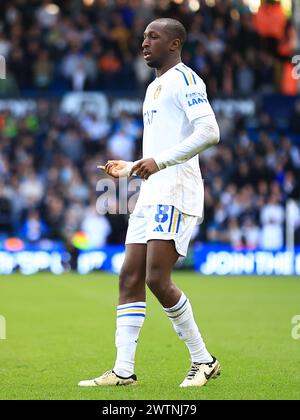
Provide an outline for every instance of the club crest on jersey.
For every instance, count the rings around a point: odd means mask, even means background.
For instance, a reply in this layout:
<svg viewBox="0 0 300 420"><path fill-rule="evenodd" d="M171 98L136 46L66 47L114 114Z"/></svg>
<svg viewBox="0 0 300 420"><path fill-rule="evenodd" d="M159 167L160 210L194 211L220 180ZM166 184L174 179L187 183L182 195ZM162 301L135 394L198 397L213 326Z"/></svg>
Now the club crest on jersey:
<svg viewBox="0 0 300 420"><path fill-rule="evenodd" d="M154 99L157 99L160 93L161 93L162 87L163 86L159 85L156 90L154 94Z"/></svg>

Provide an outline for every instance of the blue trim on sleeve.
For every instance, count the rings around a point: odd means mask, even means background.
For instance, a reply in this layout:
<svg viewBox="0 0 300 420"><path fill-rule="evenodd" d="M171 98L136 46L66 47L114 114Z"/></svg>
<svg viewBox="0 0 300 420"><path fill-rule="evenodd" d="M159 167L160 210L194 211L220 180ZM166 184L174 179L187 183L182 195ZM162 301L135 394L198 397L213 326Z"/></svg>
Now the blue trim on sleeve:
<svg viewBox="0 0 300 420"><path fill-rule="evenodd" d="M189 86L189 82L184 72L181 70L177 68L174 69L176 70L182 74L185 80L187 86Z"/></svg>

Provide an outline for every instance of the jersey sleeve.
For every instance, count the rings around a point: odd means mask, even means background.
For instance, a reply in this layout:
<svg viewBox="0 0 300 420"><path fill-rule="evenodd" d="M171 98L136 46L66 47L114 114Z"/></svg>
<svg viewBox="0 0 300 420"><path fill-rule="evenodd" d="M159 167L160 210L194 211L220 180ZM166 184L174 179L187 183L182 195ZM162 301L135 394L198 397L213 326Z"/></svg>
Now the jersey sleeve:
<svg viewBox="0 0 300 420"><path fill-rule="evenodd" d="M185 65L181 64L175 68L177 79L177 88L174 93L177 106L184 111L190 123L197 118L215 114L214 113L207 97L206 86L200 77Z"/></svg>

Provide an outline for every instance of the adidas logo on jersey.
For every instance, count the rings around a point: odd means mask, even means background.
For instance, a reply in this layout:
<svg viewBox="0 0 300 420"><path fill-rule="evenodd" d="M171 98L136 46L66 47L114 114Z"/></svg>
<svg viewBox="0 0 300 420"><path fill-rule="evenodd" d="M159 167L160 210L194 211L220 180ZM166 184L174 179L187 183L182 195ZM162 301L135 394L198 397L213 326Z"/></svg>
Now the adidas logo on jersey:
<svg viewBox="0 0 300 420"><path fill-rule="evenodd" d="M159 232L163 232L163 229L161 225L159 225L152 231Z"/></svg>

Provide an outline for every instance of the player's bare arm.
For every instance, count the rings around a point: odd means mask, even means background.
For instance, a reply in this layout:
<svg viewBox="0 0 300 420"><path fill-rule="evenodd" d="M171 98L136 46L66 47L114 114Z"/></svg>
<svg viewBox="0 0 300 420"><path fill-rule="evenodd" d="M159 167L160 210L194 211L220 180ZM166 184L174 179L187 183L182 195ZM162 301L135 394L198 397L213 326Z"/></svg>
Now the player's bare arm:
<svg viewBox="0 0 300 420"><path fill-rule="evenodd" d="M105 171L107 174L112 176L116 178L120 177L127 167L127 162L122 160L111 160L113 161L108 161L105 166Z"/></svg>
<svg viewBox="0 0 300 420"><path fill-rule="evenodd" d="M125 176L132 176L134 175L139 176L143 179L148 179L150 175L151 175L159 171L159 168L154 159L150 158L148 159L143 159L136 162L131 162L120 160L112 160L108 161L105 165L98 165L97 168L105 171L109 175L113 177L117 178Z"/></svg>
<svg viewBox="0 0 300 420"><path fill-rule="evenodd" d="M98 164L97 169L103 170L109 175L116 178L128 176L131 169L134 163L132 162L125 161L121 160L110 160L104 165L99 165Z"/></svg>
<svg viewBox="0 0 300 420"><path fill-rule="evenodd" d="M143 159L134 164L129 174L130 177L134 174L141 177L143 179L147 180L150 176L159 171L159 167L158 166L153 158L149 158L147 159Z"/></svg>

